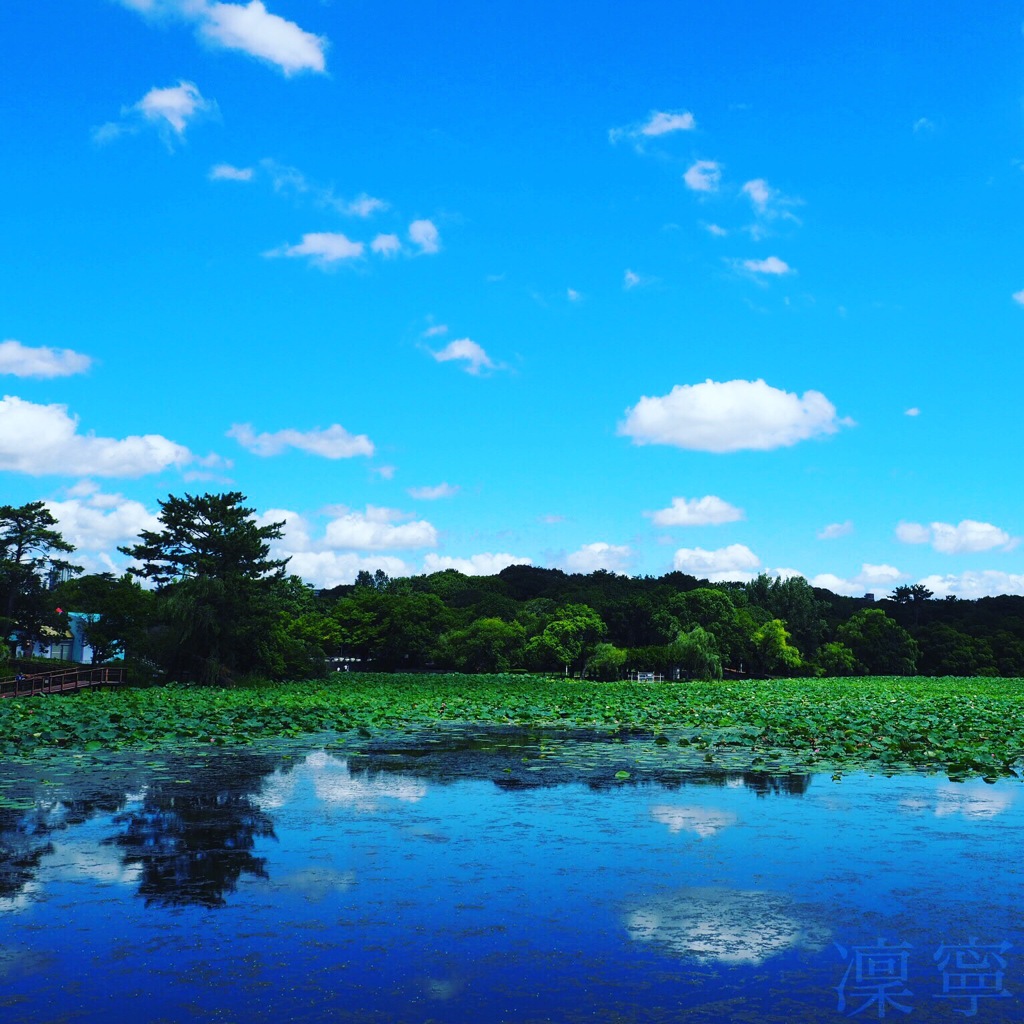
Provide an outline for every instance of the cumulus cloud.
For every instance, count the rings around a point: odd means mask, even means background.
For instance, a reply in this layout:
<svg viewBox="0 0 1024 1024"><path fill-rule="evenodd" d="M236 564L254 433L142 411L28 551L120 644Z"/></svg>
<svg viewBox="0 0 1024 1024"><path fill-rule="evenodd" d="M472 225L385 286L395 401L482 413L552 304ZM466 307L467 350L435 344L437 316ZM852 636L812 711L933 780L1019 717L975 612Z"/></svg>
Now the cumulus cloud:
<svg viewBox="0 0 1024 1024"><path fill-rule="evenodd" d="M741 261L737 266L750 273L760 275L781 276L796 272L786 263L775 255L762 259L749 259Z"/></svg>
<svg viewBox="0 0 1024 1024"><path fill-rule="evenodd" d="M613 144L625 138L631 139L639 145L643 140L667 135L683 131L693 131L696 127L696 120L690 111L652 111L645 121L621 128L614 128L609 131L609 139Z"/></svg>
<svg viewBox="0 0 1024 1024"><path fill-rule="evenodd" d="M626 419L619 427L619 433L632 438L635 444L665 444L686 449L721 453L742 450L768 450L792 445L811 438L834 433L852 421L838 419L835 407L821 392L811 390L800 396L770 386L759 378L755 381L737 380L675 386L667 396L642 397L634 407L626 410Z"/></svg>
<svg viewBox="0 0 1024 1024"><path fill-rule="evenodd" d="M760 560L747 546L736 543L720 549L708 550L699 547L678 549L675 553L673 561L673 569L714 582L733 581L747 581L753 578L754 572L760 565Z"/></svg>
<svg viewBox="0 0 1024 1024"><path fill-rule="evenodd" d="M435 500L454 496L460 490L459 486L450 486L447 482L443 482L434 486L410 487L407 492L414 498L418 500Z"/></svg>
<svg viewBox="0 0 1024 1024"><path fill-rule="evenodd" d="M468 558L456 558L429 553L425 556L422 571L426 574L430 574L448 569L454 569L468 576L489 576L497 574L510 565L532 565L531 559L506 553L487 553L473 554Z"/></svg>
<svg viewBox="0 0 1024 1024"><path fill-rule="evenodd" d="M816 533L817 538L825 540L838 538L849 535L853 532L854 526L852 520L847 520L841 523L833 523L826 526Z"/></svg>
<svg viewBox="0 0 1024 1024"><path fill-rule="evenodd" d="M211 46L240 51L278 67L287 76L306 71L321 73L325 71L326 38L305 31L296 24L270 12L260 0L252 0L247 4L215 2L208 0L120 0L122 5L151 17L177 18L193 25L198 36Z"/></svg>
<svg viewBox="0 0 1024 1024"><path fill-rule="evenodd" d="M239 168L227 163L222 163L212 166L208 175L210 180L222 180L247 182L252 180L255 172L252 167L243 168Z"/></svg>
<svg viewBox="0 0 1024 1024"><path fill-rule="evenodd" d="M438 538L436 527L424 520L401 522L402 514L390 509L367 505L364 512L346 510L328 522L324 534L325 545L331 549L374 551L416 549L436 546Z"/></svg>
<svg viewBox="0 0 1024 1024"><path fill-rule="evenodd" d="M13 396L5 396L0 402L0 469L36 476L46 475L116 477L133 478L162 471L171 467L180 468L196 460L190 450L160 435L131 436L120 439L78 433L79 417L69 415L66 405L56 404L44 405L32 403Z"/></svg>
<svg viewBox="0 0 1024 1024"><path fill-rule="evenodd" d="M744 517L743 510L736 507L716 496L709 495L704 497L689 499L674 496L670 508L645 513L657 526L692 526L715 525L738 521Z"/></svg>
<svg viewBox="0 0 1024 1024"><path fill-rule="evenodd" d="M467 364L464 368L467 373L478 376L483 375L485 371L499 369L486 352L480 345L468 338L462 338L451 342L441 350L431 352L434 359L439 362L462 361Z"/></svg>
<svg viewBox="0 0 1024 1024"><path fill-rule="evenodd" d="M400 240L396 234L391 233L389 234L381 233L376 236L370 244L371 251L385 258L390 258L398 255L401 251L402 246Z"/></svg>
<svg viewBox="0 0 1024 1024"><path fill-rule="evenodd" d="M362 193L350 200L336 195L333 186L321 184L311 179L299 168L268 158L260 160L260 167L269 179L275 193L290 198L307 197L318 207L329 209L344 216L366 219L377 212L389 209L389 204L385 200Z"/></svg>
<svg viewBox="0 0 1024 1024"><path fill-rule="evenodd" d="M325 268L342 261L362 258L364 250L364 243L350 240L344 233L323 232L304 234L300 243L268 251L264 255L270 258L281 257L291 258L308 257L313 264Z"/></svg>
<svg viewBox="0 0 1024 1024"><path fill-rule="evenodd" d="M250 451L261 456L279 455L290 447L330 459L350 458L356 456L372 456L375 450L372 441L365 435L352 435L337 423L325 429L316 428L305 432L290 428L271 433L256 434L250 424L236 424L226 433Z"/></svg>
<svg viewBox="0 0 1024 1024"><path fill-rule="evenodd" d="M994 549L1011 550L1019 543L1020 538L1013 537L1006 531L989 523L966 519L955 525L939 522L934 522L926 526L922 524L903 522L896 527L896 536L901 542L912 544L930 543L934 550L947 554L980 552Z"/></svg>
<svg viewBox="0 0 1024 1024"><path fill-rule="evenodd" d="M33 377L46 379L73 375L86 372L92 363L90 357L68 349L56 349L48 347L29 347L16 340L9 339L0 342L0 373L25 378Z"/></svg>
<svg viewBox="0 0 1024 1024"><path fill-rule="evenodd" d="M417 246L422 254L436 254L441 249L439 231L431 220L422 219L413 221L409 226L408 233L411 242Z"/></svg>
<svg viewBox="0 0 1024 1024"><path fill-rule="evenodd" d="M564 561L565 567L572 572L587 574L601 569L613 572L624 572L633 564L634 556L629 546L619 545L612 545L605 542L597 542L584 545L576 551L567 555Z"/></svg>
<svg viewBox="0 0 1024 1024"><path fill-rule="evenodd" d="M298 576L308 583L318 588L332 588L340 585L353 583L359 571L374 572L379 568L392 577L411 575L411 568L407 562L398 557L387 555L363 555L352 552L341 552L329 550L293 551L286 547L275 547L272 552L275 558L289 558L288 572Z"/></svg>
<svg viewBox="0 0 1024 1024"><path fill-rule="evenodd" d="M121 494L106 494L92 487L80 487L77 494L71 494L64 500L46 500L45 505L57 520L60 532L78 550L88 552L112 552L119 546L135 541L143 530L159 530L160 526L159 518L139 501L124 498Z"/></svg>
<svg viewBox="0 0 1024 1024"><path fill-rule="evenodd" d="M721 178L721 166L718 162L709 160L698 160L684 173L683 179L687 187L693 191L710 193L718 190Z"/></svg>
<svg viewBox="0 0 1024 1024"><path fill-rule="evenodd" d="M933 592L938 599L953 596L967 600L1003 595L1024 595L1024 574L1016 574L993 570L969 571L960 574L932 575L923 578L919 582Z"/></svg>
<svg viewBox="0 0 1024 1024"><path fill-rule="evenodd" d="M183 140L187 127L194 121L216 112L216 105L213 101L205 99L196 85L191 82L180 80L176 86L150 89L137 103L122 108L120 121L108 123L93 131L93 141L103 144L125 134L133 134L143 125L150 125L156 128L169 148L173 148L173 142Z"/></svg>
<svg viewBox="0 0 1024 1024"><path fill-rule="evenodd" d="M879 588L890 589L908 577L897 568L886 564L863 563L859 574L850 580L831 573L818 574L809 580L812 586L828 590L839 595L850 596L859 596Z"/></svg>

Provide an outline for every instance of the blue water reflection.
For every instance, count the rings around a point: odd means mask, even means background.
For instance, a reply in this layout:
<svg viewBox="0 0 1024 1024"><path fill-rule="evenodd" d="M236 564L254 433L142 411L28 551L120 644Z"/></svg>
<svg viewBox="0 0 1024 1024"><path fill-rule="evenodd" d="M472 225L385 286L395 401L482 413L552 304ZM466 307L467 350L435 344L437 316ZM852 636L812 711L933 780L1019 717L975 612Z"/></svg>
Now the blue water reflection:
<svg viewBox="0 0 1024 1024"><path fill-rule="evenodd" d="M517 1021L814 1021L871 1019L1024 1021L1024 938L1020 919L1024 882L1019 862L1022 810L1019 781L953 783L939 777L773 776L697 764L644 738L620 742L495 734L357 741L342 745L58 759L1 766L0 805L0 1019L9 1022L132 1020L412 1022Z"/></svg>

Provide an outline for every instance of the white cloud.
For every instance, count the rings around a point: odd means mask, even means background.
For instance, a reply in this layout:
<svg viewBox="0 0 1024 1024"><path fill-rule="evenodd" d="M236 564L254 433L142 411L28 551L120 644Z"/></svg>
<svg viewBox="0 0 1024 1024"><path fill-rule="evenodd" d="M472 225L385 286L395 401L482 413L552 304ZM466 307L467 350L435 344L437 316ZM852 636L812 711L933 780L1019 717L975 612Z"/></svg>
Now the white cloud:
<svg viewBox="0 0 1024 1024"><path fill-rule="evenodd" d="M468 338L464 338L452 341L440 351L432 351L433 358L439 362L445 362L459 360L467 362L465 368L466 372L477 376L482 375L485 370L494 370L500 368L491 359L483 348L475 342Z"/></svg>
<svg viewBox="0 0 1024 1024"><path fill-rule="evenodd" d="M839 538L851 534L854 529L854 525L851 520L847 520L841 523L833 523L826 526L816 533L817 538L825 540Z"/></svg>
<svg viewBox="0 0 1024 1024"><path fill-rule="evenodd" d="M137 111L147 120L161 128L170 127L179 137L183 136L188 125L195 118L214 109L213 103L203 98L197 86L193 83L181 80L177 86L162 88L153 88L131 109Z"/></svg>
<svg viewBox="0 0 1024 1024"><path fill-rule="evenodd" d="M440 251L440 236L437 228L431 220L414 220L409 226L408 234L411 241L418 246L422 254L435 254Z"/></svg>
<svg viewBox="0 0 1024 1024"><path fill-rule="evenodd" d="M629 546L619 545L612 545L605 542L596 542L581 546L578 550L567 555L564 560L564 565L567 570L578 573L588 573L601 569L616 572L624 572L633 564L634 556Z"/></svg>
<svg viewBox="0 0 1024 1024"><path fill-rule="evenodd" d="M401 252L401 242L396 234L387 234L381 233L376 236L370 244L371 251L386 258L390 258L397 255Z"/></svg>
<svg viewBox="0 0 1024 1024"><path fill-rule="evenodd" d="M403 559L388 555L376 555L368 556L350 552L340 552L328 550L312 551L293 551L281 546L273 548L272 554L276 558L290 557L287 571L298 576L315 587L328 588L353 583L359 571L373 572L380 568L391 577L410 576L412 569Z"/></svg>
<svg viewBox="0 0 1024 1024"><path fill-rule="evenodd" d="M460 490L459 486L450 486L447 482L443 482L435 486L412 487L408 489L408 493L414 498L418 500L435 500L454 496Z"/></svg>
<svg viewBox="0 0 1024 1024"><path fill-rule="evenodd" d="M58 527L63 536L78 549L88 552L111 552L118 546L136 540L142 530L157 530L161 528L158 517L138 501L126 499L121 494L105 494L95 490L85 496L71 496L62 501L47 500L44 504L58 521Z"/></svg>
<svg viewBox="0 0 1024 1024"><path fill-rule="evenodd" d="M821 392L807 391L801 396L773 388L760 379L755 381L737 380L677 386L666 396L641 398L633 408L626 410L626 421L619 426L619 433L632 438L635 444L666 444L686 449L720 453L747 449L768 450L791 445L810 438L837 432L842 425L851 425L851 420L838 420L835 408Z"/></svg>
<svg viewBox="0 0 1024 1024"><path fill-rule="evenodd" d="M679 548L672 561L672 568L718 583L729 580L752 580L754 573L750 570L758 568L762 560L744 544L731 544L726 548L718 548L712 552L701 548Z"/></svg>
<svg viewBox="0 0 1024 1024"><path fill-rule="evenodd" d="M708 233L716 237L726 237L728 234L727 230L717 224L711 223L704 225Z"/></svg>
<svg viewBox="0 0 1024 1024"><path fill-rule="evenodd" d="M362 193L354 199L343 205L341 212L360 218L368 218L377 212L388 209L389 204L385 201Z"/></svg>
<svg viewBox="0 0 1024 1024"><path fill-rule="evenodd" d="M152 88L137 103L122 108L120 121L107 123L94 130L92 134L94 142L104 144L126 134L135 134L142 125L149 124L156 128L169 148L173 148L173 142L182 140L189 124L205 115L215 114L217 108L215 103L204 98L196 85L180 79L177 85L163 88Z"/></svg>
<svg viewBox="0 0 1024 1024"><path fill-rule="evenodd" d="M670 832L674 834L684 831L694 833L703 839L709 838L726 828L735 825L738 819L734 812L698 806L667 805L653 805L650 809L651 816L658 822L667 826Z"/></svg>
<svg viewBox="0 0 1024 1024"><path fill-rule="evenodd" d="M309 257L312 263L323 268L340 261L362 258L364 248L364 243L350 240L343 233L318 232L304 234L301 243L269 251L265 255L270 258L279 257L293 258L302 257Z"/></svg>
<svg viewBox="0 0 1024 1024"><path fill-rule="evenodd" d="M926 117L921 117L914 122L913 129L915 134L935 132L935 123Z"/></svg>
<svg viewBox="0 0 1024 1024"><path fill-rule="evenodd" d="M438 535L436 528L425 520L405 522L394 522L402 515L394 510L367 505L366 512L346 511L327 523L324 539L326 547L334 549L373 551L413 549L437 546Z"/></svg>
<svg viewBox="0 0 1024 1024"><path fill-rule="evenodd" d="M613 144L624 138L629 138L639 143L642 139L658 137L682 131L693 131L696 127L696 122L693 114L688 111L653 111L646 120L623 128L614 128L609 131L609 139Z"/></svg>
<svg viewBox="0 0 1024 1024"><path fill-rule="evenodd" d="M0 469L38 476L44 475L118 477L133 478L162 471L172 466L180 468L194 461L195 457L187 448L159 435L132 436L118 439L78 434L79 417L69 415L65 404L38 405L10 395L0 400Z"/></svg>
<svg viewBox="0 0 1024 1024"><path fill-rule="evenodd" d="M252 0L247 4L212 2L208 0L118 0L122 5L151 17L175 17L193 25L201 39L214 46L243 52L277 66L287 76L303 71L324 72L327 39L302 30L297 24L269 12L261 0Z"/></svg>
<svg viewBox="0 0 1024 1024"><path fill-rule="evenodd" d="M933 575L923 578L919 582L933 592L938 599L953 596L968 600L1005 594L1016 595L1024 595L1024 574L1014 574L993 570L969 571L956 575Z"/></svg>
<svg viewBox="0 0 1024 1024"><path fill-rule="evenodd" d="M574 289L568 288L566 293L568 301L576 303L582 300L582 295Z"/></svg>
<svg viewBox="0 0 1024 1024"><path fill-rule="evenodd" d="M683 180L689 189L700 192L716 192L719 187L721 176L721 166L718 162L709 160L698 160L684 173Z"/></svg>
<svg viewBox="0 0 1024 1024"><path fill-rule="evenodd" d="M748 181L744 184L741 191L750 201L758 222L748 229L755 239L763 237L771 223L778 220L784 220L799 224L799 220L792 212L791 208L800 204L801 200L783 195L780 191L771 187L764 179L759 178Z"/></svg>
<svg viewBox="0 0 1024 1024"><path fill-rule="evenodd" d="M290 428L271 433L256 434L250 424L236 424L226 433L250 451L261 456L271 456L280 454L288 448L294 448L330 459L336 459L374 455L374 445L366 435L352 435L337 423L325 429L318 428L304 432Z"/></svg>
<svg viewBox="0 0 1024 1024"><path fill-rule="evenodd" d="M753 578L753 573L760 565L760 560L747 546L736 543L720 549L706 550L699 547L693 548L681 548L675 552L673 563L674 569L715 582L730 581L745 581Z"/></svg>
<svg viewBox="0 0 1024 1024"><path fill-rule="evenodd" d="M254 171L252 167L244 168L239 168L227 163L220 163L212 167L208 175L210 180L223 180L247 182L252 180L254 176Z"/></svg>
<svg viewBox="0 0 1024 1024"><path fill-rule="evenodd" d="M778 276L796 272L786 263L775 255L762 259L749 259L741 261L740 266L745 270L751 273Z"/></svg>
<svg viewBox="0 0 1024 1024"><path fill-rule="evenodd" d="M252 0L246 5L227 3L213 3L205 6L199 28L201 37L224 48L238 50L278 66L286 76L303 71L324 72L326 39L304 31L296 24L269 12L260 0Z"/></svg>
<svg viewBox="0 0 1024 1024"><path fill-rule="evenodd" d="M867 592L882 588L888 590L908 577L895 567L885 564L876 565L868 563L863 563L859 574L851 579L846 579L831 573L818 574L809 580L811 586L829 590L834 593L846 596L860 596Z"/></svg>
<svg viewBox="0 0 1024 1024"><path fill-rule="evenodd" d="M1024 305L1024 289L1012 294L1013 301L1020 305Z"/></svg>
<svg viewBox="0 0 1024 1024"><path fill-rule="evenodd" d="M56 349L48 347L29 347L16 340L9 339L0 342L0 374L7 374L19 377L51 378L69 376L86 372L92 363L90 357L68 349Z"/></svg>
<svg viewBox="0 0 1024 1024"><path fill-rule="evenodd" d="M473 555L468 558L455 558L447 556L441 556L431 553L425 556L422 571L426 574L430 574L448 569L454 569L468 576L489 576L497 574L510 565L532 565L531 559L506 553L493 553L487 552Z"/></svg>
<svg viewBox="0 0 1024 1024"><path fill-rule="evenodd" d="M692 526L715 525L738 521L744 517L743 510L736 507L716 496L709 495L699 498L688 499L679 497L673 497L671 506L666 509L643 513L651 518L654 524L661 526Z"/></svg>
<svg viewBox="0 0 1024 1024"><path fill-rule="evenodd" d="M916 417L920 415L920 409L916 407L912 407L905 410L905 415L911 417Z"/></svg>
<svg viewBox="0 0 1024 1024"><path fill-rule="evenodd" d="M627 268L624 273L623 285L626 290L629 290L637 286L641 283L641 277L633 271Z"/></svg>
<svg viewBox="0 0 1024 1024"><path fill-rule="evenodd" d="M928 527L915 523L901 522L896 527L895 532L897 539L904 543L913 544L921 544L928 543L931 539L931 532Z"/></svg>
<svg viewBox="0 0 1024 1024"><path fill-rule="evenodd" d="M692 113L688 111L676 112L665 112L660 111L652 113L648 120L640 129L641 134L648 136L658 136L679 131L690 131L696 129L696 122Z"/></svg>
<svg viewBox="0 0 1024 1024"><path fill-rule="evenodd" d="M857 578L857 582L867 585L876 586L882 586L895 584L907 577L897 568L887 564L877 564L863 563L861 572Z"/></svg>
<svg viewBox="0 0 1024 1024"><path fill-rule="evenodd" d="M926 526L915 523L900 523L896 528L896 538L905 543L931 543L934 550L947 554L955 554L986 551L996 548L1012 550L1020 541L1001 528L989 523L966 519L955 525L936 521Z"/></svg>
<svg viewBox="0 0 1024 1024"><path fill-rule="evenodd" d="M777 194L764 179L755 179L745 183L742 187L742 192L748 196L755 210L762 213L766 211L771 201Z"/></svg>

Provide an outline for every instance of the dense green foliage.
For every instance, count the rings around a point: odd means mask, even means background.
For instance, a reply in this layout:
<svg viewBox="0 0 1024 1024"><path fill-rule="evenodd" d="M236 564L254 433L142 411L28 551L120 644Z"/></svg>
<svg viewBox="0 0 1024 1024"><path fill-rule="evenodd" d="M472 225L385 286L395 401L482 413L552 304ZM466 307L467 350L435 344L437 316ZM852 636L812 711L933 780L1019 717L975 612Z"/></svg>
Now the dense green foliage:
<svg viewBox="0 0 1024 1024"><path fill-rule="evenodd" d="M137 543L120 549L137 560L130 573L147 584L103 574L56 582L74 570L56 556L70 551L42 503L0 508L0 597L7 601L8 638L61 635L68 627L62 607L85 615L85 632L98 661L124 656L150 680L236 685L248 678L290 679L323 677L328 662L372 671L555 672L603 681L654 674L671 679L925 674L1024 677L1024 596L936 601L923 585L900 586L888 597L846 598L812 586L803 578L756 577L744 583L713 583L675 571L660 577L626 577L602 570L585 575L516 564L493 576L470 577L453 570L393 580L382 571L359 573L354 583L318 593L286 572L286 561L270 557L282 523L260 524L240 493L173 496L161 503L160 530L143 531Z"/></svg>
<svg viewBox="0 0 1024 1024"><path fill-rule="evenodd" d="M228 689L167 687L0 702L0 754L24 754L41 747L93 749L186 742L229 744L312 732L439 727L452 722L612 731L644 730L658 742L687 746L709 761L726 759L755 768L805 767L819 769L944 770L953 775L1005 776L1024 760L1024 698L1020 680L868 678L678 683L595 682L513 675L431 675L336 673L329 682Z"/></svg>

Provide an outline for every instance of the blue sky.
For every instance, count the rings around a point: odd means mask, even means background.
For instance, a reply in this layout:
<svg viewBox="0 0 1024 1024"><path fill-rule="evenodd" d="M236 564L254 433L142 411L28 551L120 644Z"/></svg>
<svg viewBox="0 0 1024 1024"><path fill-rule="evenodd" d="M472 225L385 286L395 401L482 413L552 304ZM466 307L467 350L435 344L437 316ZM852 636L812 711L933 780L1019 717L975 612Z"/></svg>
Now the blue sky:
<svg viewBox="0 0 1024 1024"><path fill-rule="evenodd" d="M1024 2L892 4L593 2L583 11L525 1L503 9L462 3L161 0L8 1L0 9L0 42L8 80L3 103L0 464L5 503L46 499L90 571L123 567L115 548L148 527L166 495L239 489L267 521L284 520L292 570L320 587L350 581L362 567L403 575L448 568L492 573L511 563L659 575L675 568L719 580L793 571L841 593L883 592L922 580L938 594L1024 593L1020 404L1024 299Z"/></svg>

